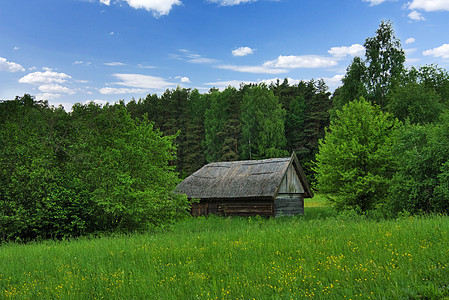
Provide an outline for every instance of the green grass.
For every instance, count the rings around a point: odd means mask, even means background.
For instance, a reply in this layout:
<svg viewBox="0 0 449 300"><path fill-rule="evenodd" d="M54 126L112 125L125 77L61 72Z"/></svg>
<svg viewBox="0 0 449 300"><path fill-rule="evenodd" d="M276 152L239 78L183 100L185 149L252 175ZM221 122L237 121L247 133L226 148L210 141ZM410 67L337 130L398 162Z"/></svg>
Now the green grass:
<svg viewBox="0 0 449 300"><path fill-rule="evenodd" d="M443 216L413 217L378 222L350 214L338 216L329 207L306 207L306 215L302 217L271 219L253 218L206 218L188 219L177 224L169 231L152 234L142 234L58 242L47 242L25 245L7 244L0 247L0 299L53 299L57 298L78 299L293 299L312 297L318 299L440 299L449 296L449 219Z"/></svg>
<svg viewBox="0 0 449 300"><path fill-rule="evenodd" d="M328 201L324 196L317 194L319 195L315 195L313 198L309 199L307 197L304 201L304 205L306 208L309 207L328 207L329 205Z"/></svg>

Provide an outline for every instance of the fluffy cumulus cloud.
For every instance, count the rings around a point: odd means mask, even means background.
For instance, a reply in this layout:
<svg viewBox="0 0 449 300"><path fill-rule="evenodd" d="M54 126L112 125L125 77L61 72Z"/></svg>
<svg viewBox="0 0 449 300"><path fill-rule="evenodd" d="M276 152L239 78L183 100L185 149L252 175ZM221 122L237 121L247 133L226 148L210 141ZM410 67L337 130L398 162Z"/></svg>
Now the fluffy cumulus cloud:
<svg viewBox="0 0 449 300"><path fill-rule="evenodd" d="M153 13L154 16L157 17L161 16L168 15L173 6L182 4L182 2L178 0L123 0L127 2L130 7L137 9L144 9Z"/></svg>
<svg viewBox="0 0 449 300"><path fill-rule="evenodd" d="M110 4L110 0L99 0L100 2L101 3L109 6Z"/></svg>
<svg viewBox="0 0 449 300"><path fill-rule="evenodd" d="M58 93L69 94L71 95L75 93L74 91L66 87L53 83L49 83L51 84L46 84L39 86L39 90L44 93Z"/></svg>
<svg viewBox="0 0 449 300"><path fill-rule="evenodd" d="M415 38L409 38L405 40L405 43L408 44L414 43L416 41Z"/></svg>
<svg viewBox="0 0 449 300"><path fill-rule="evenodd" d="M51 71L46 71L44 72L34 72L29 74L25 76L20 79L19 80L20 83L25 83L39 85L53 83L63 83L67 81L69 79L72 77L64 73L59 73Z"/></svg>
<svg viewBox="0 0 449 300"><path fill-rule="evenodd" d="M248 66L228 65L218 65L217 68L239 72L251 73L262 74L277 74L286 73L287 71L286 69L280 68L274 68L270 66Z"/></svg>
<svg viewBox="0 0 449 300"><path fill-rule="evenodd" d="M103 94L124 94L147 93L150 89L163 90L171 86L176 86L176 84L169 82L162 78L153 76L138 74L113 74L113 78L114 77L120 81L111 83L111 85L119 85L125 87L106 87L99 89L99 92Z"/></svg>
<svg viewBox="0 0 449 300"><path fill-rule="evenodd" d="M210 3L216 3L220 5L221 6L232 6L241 4L246 3L255 2L258 0L209 0Z"/></svg>
<svg viewBox="0 0 449 300"><path fill-rule="evenodd" d="M189 78L184 76L177 76L174 78L178 79L183 83L189 83L191 82Z"/></svg>
<svg viewBox="0 0 449 300"><path fill-rule="evenodd" d="M449 59L449 44L443 44L442 46L427 50L423 52L423 55L427 56L440 57L444 59Z"/></svg>
<svg viewBox="0 0 449 300"><path fill-rule="evenodd" d="M299 68L319 68L336 66L339 63L333 58L325 57L313 55L293 56L294 55L288 56L283 56L281 55L275 60L264 63L263 67L276 68L294 69Z"/></svg>
<svg viewBox="0 0 449 300"><path fill-rule="evenodd" d="M34 72L27 75L19 79L19 82L29 84L38 85L39 89L42 93L35 96L39 99L46 100L51 100L60 98L62 94L69 94L71 95L75 93L73 90L59 84L66 83L72 77L64 73L60 73L48 70L44 72Z"/></svg>
<svg viewBox="0 0 449 300"><path fill-rule="evenodd" d="M408 15L408 16L411 20L418 21L424 21L425 19L421 13L415 10L411 11Z"/></svg>
<svg viewBox="0 0 449 300"><path fill-rule="evenodd" d="M337 58L342 58L348 55L353 56L359 56L364 54L365 50L365 49L362 45L358 44L354 44L348 47L346 46L338 47L333 47L327 52Z"/></svg>
<svg viewBox="0 0 449 300"><path fill-rule="evenodd" d="M449 11L449 1L447 0L414 0L409 3L408 4L408 8L411 10L423 10L428 12L435 11Z"/></svg>
<svg viewBox="0 0 449 300"><path fill-rule="evenodd" d="M25 69L19 64L13 62L9 62L6 58L0 57L0 71L16 72L21 71L25 71Z"/></svg>
<svg viewBox="0 0 449 300"><path fill-rule="evenodd" d="M61 94L49 93L40 93L42 94L37 94L36 97L37 100L52 100L57 99L63 96Z"/></svg>
<svg viewBox="0 0 449 300"><path fill-rule="evenodd" d="M254 50L249 47L240 47L232 51L232 55L235 56L244 56L249 55L254 53Z"/></svg>

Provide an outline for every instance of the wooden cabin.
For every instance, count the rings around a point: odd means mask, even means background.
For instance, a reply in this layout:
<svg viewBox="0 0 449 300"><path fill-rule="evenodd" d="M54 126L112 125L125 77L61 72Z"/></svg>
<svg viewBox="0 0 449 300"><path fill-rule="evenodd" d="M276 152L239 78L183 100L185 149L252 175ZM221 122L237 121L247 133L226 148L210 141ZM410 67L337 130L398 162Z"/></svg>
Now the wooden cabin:
<svg viewBox="0 0 449 300"><path fill-rule="evenodd" d="M258 215L272 217L304 214L304 198L312 198L313 194L303 171L294 152L291 157L258 160L210 163L188 177L178 185L179 192L184 193L191 199L199 199L199 203L192 204L191 215L198 216L212 214L227 216L251 216Z"/></svg>

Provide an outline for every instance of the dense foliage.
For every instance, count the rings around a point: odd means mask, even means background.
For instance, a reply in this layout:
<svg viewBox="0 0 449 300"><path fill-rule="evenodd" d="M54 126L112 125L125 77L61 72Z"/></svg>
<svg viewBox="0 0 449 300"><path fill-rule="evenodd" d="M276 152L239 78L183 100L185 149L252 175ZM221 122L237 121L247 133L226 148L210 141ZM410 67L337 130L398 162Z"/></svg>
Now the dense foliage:
<svg viewBox="0 0 449 300"><path fill-rule="evenodd" d="M296 153L313 187L326 194L338 209L357 208L362 212L382 207L395 214L404 211L412 213L427 212L449 213L449 73L435 65L404 68L405 55L389 21L382 21L374 37L365 40L365 59L356 56L348 68L340 86L332 96L323 80L301 81L292 85L287 79L269 84L242 84L239 89L230 86L221 92L215 88L206 93L179 87L160 95L149 95L145 98L104 106L75 104L69 113L60 108L49 107L46 102L36 102L30 95L0 103L0 240L48 238L75 236L98 232L139 230L167 224L185 214L189 204L185 197L172 193L180 179L188 176L208 162L271 158Z"/></svg>
<svg viewBox="0 0 449 300"><path fill-rule="evenodd" d="M396 173L393 178L390 189L390 207L393 212L407 211L412 213L427 212L438 212L449 213L449 115L447 112L437 124L419 125L415 125L407 124L398 132L393 152L398 167Z"/></svg>
<svg viewBox="0 0 449 300"><path fill-rule="evenodd" d="M384 21L380 24L375 37L366 39L366 60L356 57L348 68L341 87L335 91L331 113L333 121L325 137L321 142L316 167L319 190L326 193L338 208L359 207L363 212L381 206L391 215L404 211L412 213L427 212L449 213L448 164L449 157L448 118L449 100L449 76L446 70L433 65L407 69L404 66L405 57L399 41L395 36L391 23ZM380 106L371 106L367 103L359 101L360 96ZM400 125L390 117L386 117L388 113L406 125ZM362 105L366 107L358 112L356 107Z"/></svg>
<svg viewBox="0 0 449 300"><path fill-rule="evenodd" d="M337 111L336 116L331 123L324 139L320 141L319 152L316 157L317 189L321 192L326 193L337 208L358 208L364 211L375 208L377 204L381 203L385 197L385 193L395 169L392 159L391 152L394 141L393 136L399 123L390 114L382 112L379 107L368 102L363 98L349 102L341 111Z"/></svg>
<svg viewBox="0 0 449 300"><path fill-rule="evenodd" d="M322 80L305 82L292 85L285 79L282 83L278 81L268 86L264 84L254 85L242 85L239 90L230 86L222 91L213 88L207 93L201 94L196 90L180 88L168 90L160 97L156 95L148 95L145 99L133 100L126 105L133 118L142 118L145 114L165 134L178 134L175 142L178 148L176 159L173 163L182 177L186 177L209 162L268 158L273 157L286 156L295 151L305 166L310 166L318 149L318 140L324 136L324 129L329 123L329 110L332 104L327 87ZM306 168L309 179L314 180L309 168Z"/></svg>
<svg viewBox="0 0 449 300"><path fill-rule="evenodd" d="M72 113L66 113L63 109L50 107L44 102L36 102L28 94L22 98L0 103L1 126L0 131L0 166L0 238L4 240L20 239L25 240L40 238L58 238L100 232L141 230L169 223L184 214L188 204L186 197L172 193L178 181L177 176L167 164L174 158L173 136L165 137L146 120L132 120L123 104L100 107L93 104L85 105L74 105Z"/></svg>

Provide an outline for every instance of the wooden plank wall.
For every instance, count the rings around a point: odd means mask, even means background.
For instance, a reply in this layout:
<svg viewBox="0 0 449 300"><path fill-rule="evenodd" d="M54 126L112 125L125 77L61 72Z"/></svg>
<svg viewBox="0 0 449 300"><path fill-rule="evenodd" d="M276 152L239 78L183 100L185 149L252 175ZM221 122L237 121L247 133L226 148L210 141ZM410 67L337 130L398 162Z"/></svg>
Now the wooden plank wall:
<svg viewBox="0 0 449 300"><path fill-rule="evenodd" d="M304 189L294 168L293 165L290 165L287 170L281 183L280 186L278 193L284 194L302 194L304 193Z"/></svg>
<svg viewBox="0 0 449 300"><path fill-rule="evenodd" d="M275 200L275 217L282 216L290 216L300 214L304 214L304 198L302 194L278 194L278 196Z"/></svg>
<svg viewBox="0 0 449 300"><path fill-rule="evenodd" d="M196 203L192 204L191 212L192 216L199 216L211 214L215 214L225 216L253 216L257 215L269 217L274 215L274 208L273 201L269 200L254 200L238 199L229 201L229 200L224 201L218 199L216 200L201 200L200 203Z"/></svg>

